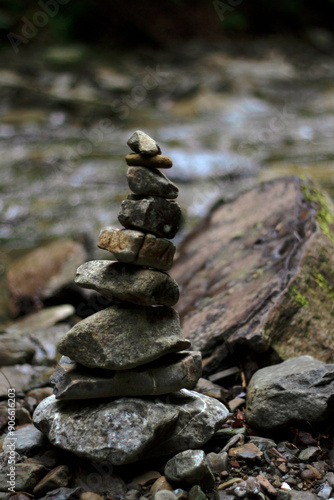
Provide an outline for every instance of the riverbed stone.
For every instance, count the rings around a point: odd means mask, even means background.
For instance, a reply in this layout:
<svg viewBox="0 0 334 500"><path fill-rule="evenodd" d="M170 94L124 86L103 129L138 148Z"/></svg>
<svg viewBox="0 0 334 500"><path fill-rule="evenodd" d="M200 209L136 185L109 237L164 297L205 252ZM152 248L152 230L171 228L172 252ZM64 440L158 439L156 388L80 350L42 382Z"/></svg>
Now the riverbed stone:
<svg viewBox="0 0 334 500"><path fill-rule="evenodd" d="M11 313L14 317L32 312L40 309L40 303L56 296L60 299L62 293L73 289L72 277L75 272L76 268L86 260L86 251L82 244L69 239L59 239L59 240L33 250L24 256L19 258L11 263L7 271L7 284L11 297L10 307Z"/></svg>
<svg viewBox="0 0 334 500"><path fill-rule="evenodd" d="M36 484L47 471L47 469L40 463L33 462L33 461L28 459L27 461L20 463L15 463L15 481L13 481L15 485L14 487L15 491L19 492L20 491L31 492ZM9 474L11 473L10 465L6 465L8 466L2 468L0 472L0 491L4 492L4 491L8 492L8 486L12 486L7 482L10 478Z"/></svg>
<svg viewBox="0 0 334 500"><path fill-rule="evenodd" d="M15 442L15 451L23 455L28 452L31 452L33 449L42 447L46 442L45 436L32 424L28 424L14 430L12 435L7 434L4 440L3 445L3 449L5 452L10 451L12 443Z"/></svg>
<svg viewBox="0 0 334 500"><path fill-rule="evenodd" d="M134 153L132 154L128 154L125 158L127 165L132 166L145 166L157 168L171 168L173 164L171 159L169 157L161 155L156 155L151 157L138 154Z"/></svg>
<svg viewBox="0 0 334 500"><path fill-rule="evenodd" d="M133 199L134 195L130 195L130 197L122 202L118 218L120 223L127 229L135 229L147 231L152 233L159 237L170 239L174 238L178 230L181 219L181 210L179 204L172 200L167 200L163 198L155 196L151 196L140 199Z"/></svg>
<svg viewBox="0 0 334 500"><path fill-rule="evenodd" d="M145 306L160 305L172 306L177 303L179 296L179 289L177 283L167 273L152 269L146 269L135 265L127 264L105 260L96 260L87 262L78 268L75 279L75 283L81 287L94 289L107 298L123 301Z"/></svg>
<svg viewBox="0 0 334 500"><path fill-rule="evenodd" d="M334 364L327 364L307 355L291 359L279 364L258 370L253 376L248 386L246 416L247 422L253 427L258 429L267 430L308 422L313 423L320 422L331 416L334 412L332 402L334 387Z"/></svg>
<svg viewBox="0 0 334 500"><path fill-rule="evenodd" d="M160 196L169 199L173 199L177 198L179 190L173 182L169 180L167 176L155 168L149 167L129 167L127 173L127 179L129 187L134 194L141 195L145 195Z"/></svg>
<svg viewBox="0 0 334 500"><path fill-rule="evenodd" d="M70 470L68 466L64 465L60 465L50 471L49 471L47 475L43 477L43 479L37 483L33 490L34 496L40 497L44 495L48 492L58 488L67 486L72 475Z"/></svg>
<svg viewBox="0 0 334 500"><path fill-rule="evenodd" d="M122 303L113 305L86 318L75 325L60 342L58 348L61 353L83 365L92 368L100 368L112 370L127 370L152 361L168 353L180 351L189 347L191 343L183 338L178 315L174 309L164 306L148 307Z"/></svg>
<svg viewBox="0 0 334 500"><path fill-rule="evenodd" d="M132 135L127 142L128 146L135 152L147 156L153 156L161 154L161 150L159 146L155 140L151 138L148 134L144 133L143 131L137 130Z"/></svg>
<svg viewBox="0 0 334 500"><path fill-rule="evenodd" d="M18 334L0 334L0 366L5 366L19 364L27 362L30 362L34 355L36 350L36 346L32 342L30 339Z"/></svg>
<svg viewBox="0 0 334 500"><path fill-rule="evenodd" d="M178 392L159 397L133 398L124 397L112 400L82 401L59 401L53 396L43 400L34 412L33 419L36 427L46 434L52 444L94 462L116 465L120 465L155 456L160 456L202 446L227 419L228 411L220 402L188 390L184 389Z"/></svg>
<svg viewBox="0 0 334 500"><path fill-rule="evenodd" d="M98 241L98 247L107 250L112 253L115 258L120 262L129 263L156 268L156 269L168 271L172 267L174 254L176 249L174 244L166 239L157 237L152 234L146 234L139 231L128 229L115 229L111 227L102 228Z"/></svg>
<svg viewBox="0 0 334 500"><path fill-rule="evenodd" d="M55 385L54 393L58 399L86 399L106 397L136 396L159 395L177 391L183 388L193 389L201 373L201 353L184 351L179 353L175 353L164 356L155 361L130 370L107 372L87 370L65 356L62 357L50 381Z"/></svg>
<svg viewBox="0 0 334 500"><path fill-rule="evenodd" d="M205 454L203 450L186 450L176 455L167 462L164 471L167 478L173 485L188 488L196 484L200 485L204 489L212 488L216 482L212 472L209 467Z"/></svg>

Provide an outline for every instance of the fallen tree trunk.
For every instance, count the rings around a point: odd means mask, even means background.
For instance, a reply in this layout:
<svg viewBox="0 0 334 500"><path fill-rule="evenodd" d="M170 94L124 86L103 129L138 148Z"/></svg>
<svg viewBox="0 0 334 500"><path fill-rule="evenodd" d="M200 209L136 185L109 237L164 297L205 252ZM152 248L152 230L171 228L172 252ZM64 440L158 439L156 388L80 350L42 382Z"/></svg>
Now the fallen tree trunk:
<svg viewBox="0 0 334 500"><path fill-rule="evenodd" d="M204 369L206 375L233 365L251 354L262 366L304 354L308 354L328 363L334 361L334 213L330 200L310 181L288 176L261 185L243 194L234 201L215 207L206 220L192 232L182 245L171 273L180 285L181 295L177 308L181 316L184 336L191 340L193 349L200 350L207 359Z"/></svg>

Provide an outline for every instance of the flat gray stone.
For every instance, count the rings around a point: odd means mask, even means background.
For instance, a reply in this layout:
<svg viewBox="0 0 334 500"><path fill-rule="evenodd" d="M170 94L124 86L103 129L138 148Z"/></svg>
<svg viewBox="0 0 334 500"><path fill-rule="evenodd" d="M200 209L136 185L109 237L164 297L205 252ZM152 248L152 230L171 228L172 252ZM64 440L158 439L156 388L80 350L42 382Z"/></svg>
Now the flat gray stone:
<svg viewBox="0 0 334 500"><path fill-rule="evenodd" d="M303 422L321 422L333 414L333 407L332 402L334 390L334 364L326 364L310 356L301 356L296 358L292 358L279 364L258 370L253 376L248 386L246 417L249 424L254 428L268 430Z"/></svg>
<svg viewBox="0 0 334 500"><path fill-rule="evenodd" d="M86 399L106 397L159 395L177 391L183 388L192 389L196 384L202 369L200 352L181 352L164 356L153 362L131 370L116 371L112 372L89 371L63 355L50 381L55 385L54 393L58 399Z"/></svg>
<svg viewBox="0 0 334 500"><path fill-rule="evenodd" d="M75 283L81 287L94 289L107 298L123 301L145 306L160 305L172 306L177 303L179 296L179 289L175 280L165 273L154 269L147 269L134 265L104 260L97 260L88 262L78 267L75 279Z"/></svg>
<svg viewBox="0 0 334 500"><path fill-rule="evenodd" d="M172 267L174 254L176 249L175 245L171 242L163 238L159 238L152 234L146 234L139 231L127 229L114 229L110 227L105 227L100 233L98 241L98 247L107 250L112 253L115 258L120 262L137 264L138 265L152 267L161 270L167 271Z"/></svg>
<svg viewBox="0 0 334 500"><path fill-rule="evenodd" d="M34 355L36 350L36 346L32 343L30 339L22 335L16 334L2 334L0 337L0 366L5 366L19 364L23 363L30 362Z"/></svg>
<svg viewBox="0 0 334 500"><path fill-rule="evenodd" d="M169 180L167 176L155 168L149 167L129 167L127 173L127 179L129 187L134 194L148 196L146 195L159 196L170 199L174 199L177 198L179 190L173 182Z"/></svg>
<svg viewBox="0 0 334 500"><path fill-rule="evenodd" d="M3 451L6 453L10 452L13 441L15 444L15 451L18 453L23 455L27 452L29 452L35 448L42 447L46 442L44 435L37 429L35 428L33 424L28 424L21 427L12 433L14 435L7 434L3 442Z"/></svg>
<svg viewBox="0 0 334 500"><path fill-rule="evenodd" d="M164 306L148 307L122 303L113 305L86 318L75 325L60 342L58 348L60 352L81 364L93 368L100 368L112 370L126 370L152 361L166 354L183 350L189 348L190 342L182 337L182 332L177 312L171 308Z"/></svg>
<svg viewBox="0 0 334 500"><path fill-rule="evenodd" d="M182 388L179 392L160 397L132 398L123 397L115 400L61 401L52 396L42 401L35 411L33 417L36 427L46 434L52 444L94 462L116 465L122 465L153 456L160 456L202 446L227 419L228 412L224 405L215 400Z"/></svg>
<svg viewBox="0 0 334 500"><path fill-rule="evenodd" d="M200 486L204 489L212 488L216 482L212 472L209 467L205 454L203 450L186 450L176 455L167 462L164 471L166 477L173 485L183 487L187 489L195 485L195 484Z"/></svg>
<svg viewBox="0 0 334 500"><path fill-rule="evenodd" d="M161 154L161 150L159 146L154 139L153 139L147 134L142 131L138 130L134 132L127 142L128 146L136 153L149 156L153 156Z"/></svg>
<svg viewBox="0 0 334 500"><path fill-rule="evenodd" d="M135 229L147 231L152 233L159 237L170 239L174 238L178 230L181 219L181 209L177 202L159 197L155 196L151 196L140 199L133 199L134 195L130 195L127 199L122 202L118 218L119 222L127 229Z"/></svg>

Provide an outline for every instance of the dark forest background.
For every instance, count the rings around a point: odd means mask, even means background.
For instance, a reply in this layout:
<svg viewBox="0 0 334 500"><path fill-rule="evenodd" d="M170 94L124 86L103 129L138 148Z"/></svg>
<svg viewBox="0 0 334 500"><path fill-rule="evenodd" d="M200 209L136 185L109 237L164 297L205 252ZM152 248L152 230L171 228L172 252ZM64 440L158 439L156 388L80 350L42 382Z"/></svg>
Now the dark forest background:
<svg viewBox="0 0 334 500"><path fill-rule="evenodd" d="M35 13L42 9L41 4L57 4L59 8L56 16L50 16L47 26L36 38L35 43L39 41L54 43L78 42L128 45L139 44L152 44L164 46L175 40L196 37L211 39L223 34L260 35L283 33L298 35L305 33L310 28L316 27L334 31L334 0L321 0L317 2L313 0L229 0L219 1L197 0L165 0L161 2L154 0L109 0L1 0L0 5L0 31L3 42L9 31L19 35L25 20L32 20Z"/></svg>

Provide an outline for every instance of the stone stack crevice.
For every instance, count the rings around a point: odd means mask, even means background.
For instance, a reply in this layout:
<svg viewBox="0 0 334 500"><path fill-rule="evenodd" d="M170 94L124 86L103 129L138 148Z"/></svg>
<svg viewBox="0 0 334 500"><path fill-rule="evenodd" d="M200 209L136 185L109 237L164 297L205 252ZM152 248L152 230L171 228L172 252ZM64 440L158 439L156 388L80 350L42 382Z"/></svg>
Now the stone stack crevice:
<svg viewBox="0 0 334 500"><path fill-rule="evenodd" d="M125 229L103 228L98 239L98 246L112 253L113 260L99 260L87 262L78 268L75 281L81 287L94 289L112 302L110 306L80 321L64 336L58 347L62 357L52 377L54 395L41 402L34 415L34 423L56 445L92 460L102 458L89 437L83 444L80 436L75 436L74 421L80 419L75 401L93 414L98 414L99 430L95 428L93 432L101 432L100 441L105 443L104 461L115 465L131 462L143 457L152 456L199 446L208 440L217 426L227 418L227 410L222 404L192 391L201 375L201 353L190 351L190 342L183 337L178 313L173 309L179 298L179 287L167 272L172 266L175 248L170 239L176 235L181 219L181 208L175 200L179 189L157 168L172 168L172 161L161 154L160 148L154 140L141 131L136 131L127 142L133 152L125 157L128 165L127 180L132 193L120 204L119 221ZM163 408L173 416L168 425L162 423ZM182 438L180 431L187 423L187 418L191 423L188 434ZM137 437L141 444L127 443L129 433ZM124 429L120 430L118 420L125 414ZM106 418L105 405L109 408L110 416ZM152 434L147 435L145 430L148 424ZM160 404L153 404L158 395ZM154 439L158 432L160 444ZM93 430L88 427L87 436Z"/></svg>

